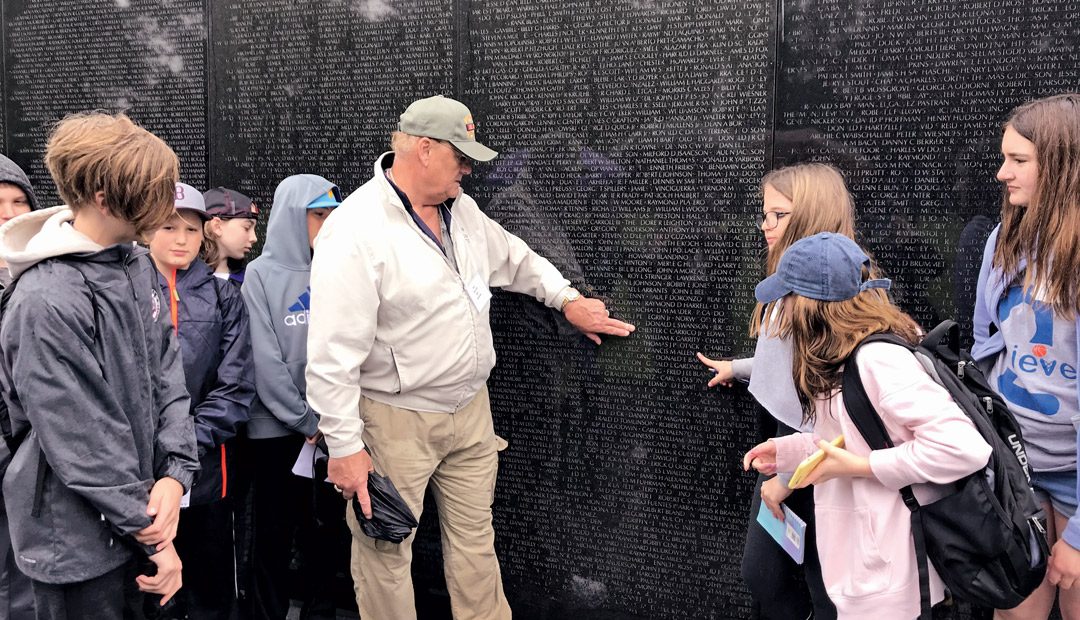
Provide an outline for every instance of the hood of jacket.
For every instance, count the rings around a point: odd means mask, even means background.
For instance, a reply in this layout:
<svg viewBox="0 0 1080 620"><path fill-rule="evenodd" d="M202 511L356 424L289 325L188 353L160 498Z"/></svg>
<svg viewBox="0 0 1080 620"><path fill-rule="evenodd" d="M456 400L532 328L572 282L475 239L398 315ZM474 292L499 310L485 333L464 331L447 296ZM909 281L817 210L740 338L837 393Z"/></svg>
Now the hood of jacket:
<svg viewBox="0 0 1080 620"><path fill-rule="evenodd" d="M305 400L308 320L310 304L309 281L312 254L307 233L307 206L313 199L337 187L324 178L314 175L294 175L283 180L276 190L262 253L248 265L242 289L251 317L252 348L254 353L257 397L252 406L247 427L248 437L261 439L286 436L296 433L311 437L317 432L317 417Z"/></svg>
<svg viewBox="0 0 1080 620"><path fill-rule="evenodd" d="M12 160L5 156L0 155L0 182L4 182L14 184L21 188L26 195L29 202L31 210L35 211L41 208L28 177L22 169Z"/></svg>
<svg viewBox="0 0 1080 620"><path fill-rule="evenodd" d="M307 230L307 207L315 198L332 190L338 190L337 186L320 176L308 174L288 176L276 188L268 223L266 237L261 255L258 260L269 261L294 269L310 269L311 253Z"/></svg>
<svg viewBox="0 0 1080 620"><path fill-rule="evenodd" d="M6 261L13 278L17 278L30 267L46 259L64 255L93 253L101 251L103 247L75 229L71 223L74 219L74 213L69 207L61 205L28 213L12 219L0 227L0 259Z"/></svg>

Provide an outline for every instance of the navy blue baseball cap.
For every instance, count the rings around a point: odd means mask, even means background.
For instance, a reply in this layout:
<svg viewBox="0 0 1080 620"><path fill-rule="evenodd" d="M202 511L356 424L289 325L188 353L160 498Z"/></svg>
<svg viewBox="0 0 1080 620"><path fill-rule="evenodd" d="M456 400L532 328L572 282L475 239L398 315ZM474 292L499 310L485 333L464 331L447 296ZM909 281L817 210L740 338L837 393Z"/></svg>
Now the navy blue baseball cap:
<svg viewBox="0 0 1080 620"><path fill-rule="evenodd" d="M203 195L207 213L212 217L223 219L243 218L250 219L258 219L259 210L252 199L234 190L219 187L207 191Z"/></svg>
<svg viewBox="0 0 1080 620"><path fill-rule="evenodd" d="M854 241L844 235L832 233L821 233L802 239L791 245L780 259L776 272L758 284L755 290L756 300L761 303L770 303L792 293L820 301L841 301L853 298L861 292L870 289L888 289L891 285L890 279L873 279L862 281L862 268L870 266L870 259Z"/></svg>

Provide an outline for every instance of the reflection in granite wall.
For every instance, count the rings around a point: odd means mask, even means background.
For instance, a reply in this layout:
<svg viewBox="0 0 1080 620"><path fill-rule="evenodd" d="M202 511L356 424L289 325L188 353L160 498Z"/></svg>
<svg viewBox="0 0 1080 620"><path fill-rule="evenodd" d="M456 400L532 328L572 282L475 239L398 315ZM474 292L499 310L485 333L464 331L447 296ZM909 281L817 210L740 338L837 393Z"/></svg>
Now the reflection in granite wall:
<svg viewBox="0 0 1080 620"><path fill-rule="evenodd" d="M494 307L499 363L491 382L497 431L508 439L496 503L498 542L512 603L528 617L706 617L745 612L746 595L737 576L749 479L731 468L754 431L748 403L703 391L706 374L693 356L694 350L728 350L742 342L761 245L752 223L758 181L765 165L773 9L768 3L634 2L569 4L561 1L472 0L470 29L475 32L464 96L480 108L484 134L507 147L499 161L478 173L472 187L486 212L558 265L578 285L612 301L616 313L639 326L633 338L596 347L584 342L559 316L529 298L499 295Z"/></svg>
<svg viewBox="0 0 1080 620"><path fill-rule="evenodd" d="M93 107L123 109L168 140L180 154L186 182L236 187L269 208L277 181L299 171L322 174L349 192L364 182L408 101L439 92L470 103L483 140L503 153L494 163L478 166L467 187L487 213L546 255L579 287L609 300L618 315L639 325L635 336L597 348L583 341L557 314L521 296L497 294L492 315L499 361L491 381L496 428L507 440L495 503L497 540L508 596L520 618L744 618L753 614L738 572L751 480L736 464L757 433L750 400L742 391L704 390L707 374L692 353L737 354L750 350L746 328L764 248L751 216L760 208L757 181L772 166L807 159L833 161L846 171L857 200L863 238L897 283L897 300L923 322L968 317L979 250L997 215L1000 196L993 178L1000 121L1005 111L1029 97L1080 88L1080 31L1075 0L996 0L972 3L865 0L734 1L672 0L351 0L3 0L4 116L0 118L6 152L27 167L46 201L55 198L39 156L48 125L67 112ZM450 617L432 505L421 522L414 570L422 618Z"/></svg>
<svg viewBox="0 0 1080 620"><path fill-rule="evenodd" d="M954 316L961 319L969 336L974 293L983 244L998 217L1002 198L994 174L999 163L1000 125L1009 110L1026 99L1080 89L1080 23L1076 19L1078 4L1065 0L1004 0L973 4L966 2L897 2L885 4L863 0L802 0L784 3L784 35L779 61L775 152L778 163L810 159L836 162L846 171L858 205L862 238L897 284L894 290L899 303L926 326Z"/></svg>
<svg viewBox="0 0 1080 620"><path fill-rule="evenodd" d="M180 157L182 179L200 188L208 183L207 76L209 69L206 61L207 21L205 0L85 0L75 3L46 0L3 0L5 153L26 169L42 203L56 200L55 190L40 158L49 127L67 113L97 108L127 110L132 117L167 141Z"/></svg>
<svg viewBox="0 0 1080 620"><path fill-rule="evenodd" d="M396 127L397 116L411 100L432 94L454 92L452 9L451 0L407 0L400 2L343 0L236 0L212 3L212 95L210 107L213 184L236 188L269 209L277 183L287 176L301 172L323 175L347 194L371 177L374 157L389 148L389 131Z"/></svg>

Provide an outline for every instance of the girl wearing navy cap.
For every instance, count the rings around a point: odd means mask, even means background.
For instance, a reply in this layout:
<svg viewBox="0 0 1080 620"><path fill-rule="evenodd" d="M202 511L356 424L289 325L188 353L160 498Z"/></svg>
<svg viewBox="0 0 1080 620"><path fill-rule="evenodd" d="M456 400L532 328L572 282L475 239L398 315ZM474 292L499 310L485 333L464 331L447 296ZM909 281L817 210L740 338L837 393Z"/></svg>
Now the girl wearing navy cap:
<svg viewBox="0 0 1080 620"><path fill-rule="evenodd" d="M204 230L205 237L200 257L205 262L211 266L216 277L229 280L238 286L243 282L247 256L258 241L256 227L259 209L252 199L234 190L219 187L208 191L203 195L206 205L206 209L211 218L205 225Z"/></svg>
<svg viewBox="0 0 1080 620"><path fill-rule="evenodd" d="M911 484L924 505L942 496L943 486L985 467L992 450L945 389L936 383L908 349L892 342L872 342L861 347L855 359L869 400L879 415L895 447L871 451L846 410L841 385L844 363L863 339L872 334L891 333L914 344L920 340L920 327L887 298L888 280L870 278L870 260L852 240L842 235L822 233L795 242L780 260L776 272L758 285L755 297L766 306L761 327L791 341L793 356L789 369L797 390L804 420L815 430L771 439L754 447L744 456L743 466L766 474L794 472L801 461L821 447L826 457L797 486L814 485L817 538L823 581L840 619L911 620L921 614L920 587L910 514L898 490ZM929 569L930 602L944 599L944 585L931 564ZM768 310L783 301L783 312L777 316ZM843 435L845 447L839 448L829 442Z"/></svg>

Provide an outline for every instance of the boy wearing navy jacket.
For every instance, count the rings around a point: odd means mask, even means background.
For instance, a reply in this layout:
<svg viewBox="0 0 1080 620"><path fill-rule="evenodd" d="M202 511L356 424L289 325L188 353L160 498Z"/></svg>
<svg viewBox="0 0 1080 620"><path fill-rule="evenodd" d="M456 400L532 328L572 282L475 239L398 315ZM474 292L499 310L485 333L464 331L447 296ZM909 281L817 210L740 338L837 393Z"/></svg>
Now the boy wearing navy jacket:
<svg viewBox="0 0 1080 620"><path fill-rule="evenodd" d="M167 613L167 617L228 620L233 606L235 590L231 494L230 489L234 438L248 419L249 408L255 394L251 346L247 315L239 288L215 277L210 267L198 257L203 240L203 224L209 219L202 194L189 184L177 183L175 194L176 213L150 238L149 245L163 297L167 299L171 323L179 339L187 388L191 398L190 411L195 427L201 469L182 511L175 544L184 564L184 588L178 596L178 605Z"/></svg>

